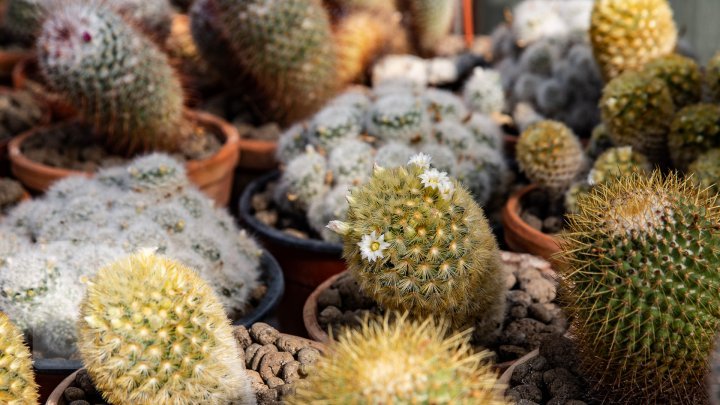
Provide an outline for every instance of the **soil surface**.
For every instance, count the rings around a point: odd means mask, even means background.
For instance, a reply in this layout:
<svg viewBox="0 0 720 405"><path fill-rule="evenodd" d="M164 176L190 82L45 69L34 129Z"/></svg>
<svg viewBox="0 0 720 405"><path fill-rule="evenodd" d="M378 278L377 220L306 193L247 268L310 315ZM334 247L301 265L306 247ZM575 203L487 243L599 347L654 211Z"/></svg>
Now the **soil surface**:
<svg viewBox="0 0 720 405"><path fill-rule="evenodd" d="M42 121L44 114L43 108L30 93L23 91L14 91L7 93L0 93L0 142L6 141L13 137L34 127Z"/></svg>
<svg viewBox="0 0 720 405"><path fill-rule="evenodd" d="M49 127L26 140L22 146L22 152L30 159L36 162L55 167L83 171L95 172L99 169L127 163L131 158L112 153L105 147L101 136L96 136L88 126L76 123L67 123L57 126ZM201 136L192 137L196 141L185 143L181 153L172 154L172 156L181 161L203 159L213 155L222 147L222 142L217 135L206 132L200 127L193 128L202 131Z"/></svg>
<svg viewBox="0 0 720 405"><path fill-rule="evenodd" d="M563 230L566 224L565 219L565 210L562 201L555 201L551 203L549 196L545 190L535 189L524 195L520 202L521 208L520 216L522 220L535 229L547 234L556 234Z"/></svg>
<svg viewBox="0 0 720 405"><path fill-rule="evenodd" d="M281 334L274 328L264 323L255 323L248 329L242 326L235 327L234 335L241 349L240 353L245 363L248 374L259 405L274 405L284 403L283 399L294 392L294 383L307 377L308 370L320 355L319 344L301 338ZM74 382L64 391L63 396L66 404L75 405L107 404L95 388L94 384L86 371L82 369L77 375Z"/></svg>

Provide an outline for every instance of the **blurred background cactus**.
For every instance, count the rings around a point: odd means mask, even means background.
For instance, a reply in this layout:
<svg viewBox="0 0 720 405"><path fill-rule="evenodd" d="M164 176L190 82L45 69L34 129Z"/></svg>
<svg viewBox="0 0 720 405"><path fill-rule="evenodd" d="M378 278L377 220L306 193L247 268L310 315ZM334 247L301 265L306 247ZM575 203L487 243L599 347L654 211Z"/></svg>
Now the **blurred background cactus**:
<svg viewBox="0 0 720 405"><path fill-rule="evenodd" d="M24 341L23 335L4 313L0 313L0 401L6 404L37 404L39 399L38 387L35 381L30 351Z"/></svg>

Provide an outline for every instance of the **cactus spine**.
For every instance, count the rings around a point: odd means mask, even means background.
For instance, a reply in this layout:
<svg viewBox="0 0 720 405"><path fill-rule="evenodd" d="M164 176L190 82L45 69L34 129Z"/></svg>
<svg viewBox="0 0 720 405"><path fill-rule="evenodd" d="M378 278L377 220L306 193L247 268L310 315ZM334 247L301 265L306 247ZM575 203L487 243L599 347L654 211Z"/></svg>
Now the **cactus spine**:
<svg viewBox="0 0 720 405"><path fill-rule="evenodd" d="M117 404L203 403L208 404L225 404L235 400L245 405L255 403L255 399L244 371L244 365L229 322L218 299L208 285L192 270L176 262L145 251L118 261L100 270L90 284L81 308L78 344L83 361L94 383L108 401Z"/></svg>
<svg viewBox="0 0 720 405"><path fill-rule="evenodd" d="M37 404L39 397L37 384L35 383L30 352L24 341L23 335L4 313L0 313L0 403L11 405L22 405Z"/></svg>
<svg viewBox="0 0 720 405"><path fill-rule="evenodd" d="M706 400L703 384L707 363L720 322L720 274L717 270L720 259L720 210L714 193L695 187L690 180L683 180L672 174L664 179L658 171L649 176L629 176L597 186L586 196L580 197L578 214L569 215L569 231L562 239L563 261L567 266L564 279L570 311L585 373L599 384L597 393L607 393L610 399L626 403L701 403Z"/></svg>

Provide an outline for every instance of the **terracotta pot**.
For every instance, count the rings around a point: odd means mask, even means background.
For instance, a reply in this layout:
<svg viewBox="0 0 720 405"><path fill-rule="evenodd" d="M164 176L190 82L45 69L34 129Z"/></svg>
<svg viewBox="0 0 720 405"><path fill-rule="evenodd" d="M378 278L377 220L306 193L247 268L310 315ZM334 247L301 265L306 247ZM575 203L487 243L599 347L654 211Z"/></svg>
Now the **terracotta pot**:
<svg viewBox="0 0 720 405"><path fill-rule="evenodd" d="M186 162L186 168L189 179L220 206L226 206L229 202L235 168L240 154L237 145L239 137L235 128L223 120L208 113L189 110L187 113L190 119L194 120L225 139L225 143L215 155L203 160L194 160ZM22 153L22 144L25 140L48 127L39 127L22 134L12 139L8 146L13 174L29 189L44 192L56 181L72 175L87 176L92 176L92 173L54 167L32 161Z"/></svg>
<svg viewBox="0 0 720 405"><path fill-rule="evenodd" d="M241 137L239 141L239 147L241 152L241 156L238 165L239 168L263 171L274 170L278 165L275 156L277 146L277 142L273 141L249 139Z"/></svg>
<svg viewBox="0 0 720 405"><path fill-rule="evenodd" d="M514 252L527 253L542 257L552 262L553 260L552 256L560 251L558 238L552 235L546 234L532 227L523 220L520 216L522 199L530 192L536 189L537 185L530 185L519 190L511 195L502 210L502 218L505 240L507 244Z"/></svg>
<svg viewBox="0 0 720 405"><path fill-rule="evenodd" d="M60 382L50 394L45 404L48 405L68 405L68 403L63 396L64 391L74 382L76 375L83 369L79 369L68 376ZM325 352L326 348L323 344L302 338L299 338L309 345L315 348L321 352ZM281 332L280 336L291 336ZM294 336L296 338L300 337Z"/></svg>
<svg viewBox="0 0 720 405"><path fill-rule="evenodd" d="M45 85L36 79L39 75L37 62L34 56L30 56L23 59L16 64L12 71L12 81L14 88L29 91L39 99L46 101L52 112L53 117L57 120L61 120L73 117L77 115L77 110L65 101L63 97L56 93L49 91Z"/></svg>

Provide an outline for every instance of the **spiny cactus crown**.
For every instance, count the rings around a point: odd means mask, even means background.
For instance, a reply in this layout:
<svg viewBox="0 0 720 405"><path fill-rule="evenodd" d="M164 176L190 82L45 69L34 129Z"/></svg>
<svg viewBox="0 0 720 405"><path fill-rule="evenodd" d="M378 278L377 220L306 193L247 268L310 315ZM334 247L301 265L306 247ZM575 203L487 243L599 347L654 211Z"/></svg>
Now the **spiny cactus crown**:
<svg viewBox="0 0 720 405"><path fill-rule="evenodd" d="M15 405L30 404L37 404L39 398L38 387L35 382L30 351L25 344L23 335L4 313L0 313L0 401L5 404Z"/></svg>
<svg viewBox="0 0 720 405"><path fill-rule="evenodd" d="M254 402L254 395L245 372L238 346L234 339L230 322L212 289L191 269L175 261L144 251L103 267L89 284L87 294L81 305L81 315L79 323L79 349L84 363L95 385L107 400L119 404L199 403L226 404L232 401Z"/></svg>
<svg viewBox="0 0 720 405"><path fill-rule="evenodd" d="M689 179L683 180L672 174L664 179L658 171L649 176L632 175L596 186L588 195L580 197L578 214L569 215L569 231L563 236L561 261L568 267L564 275L568 306L578 343L585 374L600 384L598 391L612 398L639 403L704 403L703 380L716 332L720 326L720 275L717 270L720 259L720 210L714 193L696 188Z"/></svg>
<svg viewBox="0 0 720 405"><path fill-rule="evenodd" d="M176 150L180 145L183 134L183 113L184 95L180 82L168 61L167 57L156 45L128 24L108 6L100 2L85 3L77 1L71 1L51 13L44 23L37 44L39 64L43 75L50 86L63 95L65 99L81 110L86 120L94 125L107 136L108 143L117 150L128 152L151 149Z"/></svg>
<svg viewBox="0 0 720 405"><path fill-rule="evenodd" d="M330 351L315 364L313 372L298 388L296 395L288 400L292 404L323 403L336 401L343 403L412 403L419 400L435 404L473 404L504 405L510 403L503 398L502 387L487 361L490 354L487 350L475 354L469 343L468 331L447 337L447 327L442 323L437 324L431 318L421 322L408 320L407 315L398 315L393 320L387 315L381 320L365 319L359 329L346 329L341 333L337 342L332 344Z"/></svg>
<svg viewBox="0 0 720 405"><path fill-rule="evenodd" d="M482 211L465 189L456 181L448 178L447 174L430 167L428 155L420 154L413 157L407 166L393 169L376 168L370 180L366 184L353 188L348 198L349 208L346 222L334 221L328 226L343 236L344 244L343 256L362 289L386 309L408 311L414 316L443 315L458 326L480 318L491 320L487 325L498 326L495 322L501 315L504 304L502 280L497 245Z"/></svg>
<svg viewBox="0 0 720 405"><path fill-rule="evenodd" d="M562 193L568 188L581 171L583 162L583 154L580 143L574 133L562 123L554 121L541 121L530 126L521 134L516 147L518 163L521 169L531 181L554 193Z"/></svg>

